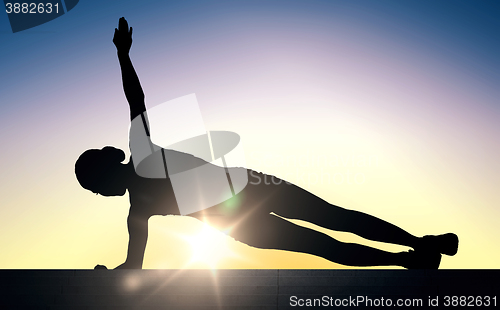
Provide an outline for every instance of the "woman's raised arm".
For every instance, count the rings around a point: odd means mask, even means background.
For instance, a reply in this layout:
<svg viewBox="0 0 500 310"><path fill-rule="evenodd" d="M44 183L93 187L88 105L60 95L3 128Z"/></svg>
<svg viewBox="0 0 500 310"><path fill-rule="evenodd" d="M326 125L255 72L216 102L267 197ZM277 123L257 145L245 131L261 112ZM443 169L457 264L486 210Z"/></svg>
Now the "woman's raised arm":
<svg viewBox="0 0 500 310"><path fill-rule="evenodd" d="M113 42L117 48L117 52L122 74L122 79L124 91L129 104L131 120L146 111L145 102L145 97L138 77L132 64L129 53L132 43L132 26L129 30L128 23L123 16L119 21L119 25L114 34Z"/></svg>

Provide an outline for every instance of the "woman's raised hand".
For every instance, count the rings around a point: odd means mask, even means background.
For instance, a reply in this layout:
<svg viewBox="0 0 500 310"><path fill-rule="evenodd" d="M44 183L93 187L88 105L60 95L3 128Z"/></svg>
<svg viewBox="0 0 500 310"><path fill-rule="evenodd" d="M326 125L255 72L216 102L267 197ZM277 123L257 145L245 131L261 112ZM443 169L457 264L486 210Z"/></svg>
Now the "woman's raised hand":
<svg viewBox="0 0 500 310"><path fill-rule="evenodd" d="M115 45L117 49L118 53L128 53L131 47L132 43L132 28L131 26L129 30L128 24L124 17L119 18L119 23L118 28L115 28L115 34L114 32L113 42Z"/></svg>

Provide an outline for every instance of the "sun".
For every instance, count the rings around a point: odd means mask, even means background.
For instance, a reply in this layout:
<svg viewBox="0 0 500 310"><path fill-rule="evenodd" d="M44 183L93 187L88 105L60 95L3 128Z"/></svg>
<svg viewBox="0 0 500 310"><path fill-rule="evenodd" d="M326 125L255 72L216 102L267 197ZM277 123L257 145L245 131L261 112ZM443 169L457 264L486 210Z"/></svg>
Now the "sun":
<svg viewBox="0 0 500 310"><path fill-rule="evenodd" d="M229 248L226 235L204 223L200 230L196 234L189 236L185 236L184 239L190 244L192 251L192 255L188 265L191 265L196 263L200 263L207 266L212 269L216 268L218 263L224 258L236 256L236 253Z"/></svg>

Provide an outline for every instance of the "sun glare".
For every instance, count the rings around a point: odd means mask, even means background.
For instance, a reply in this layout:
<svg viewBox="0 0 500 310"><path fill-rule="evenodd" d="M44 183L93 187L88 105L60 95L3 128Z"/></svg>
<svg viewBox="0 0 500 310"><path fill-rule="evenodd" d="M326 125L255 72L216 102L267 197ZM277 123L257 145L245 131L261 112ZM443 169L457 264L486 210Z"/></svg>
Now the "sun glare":
<svg viewBox="0 0 500 310"><path fill-rule="evenodd" d="M227 237L222 233L206 224L205 223L198 233L194 235L185 237L186 241L191 245L192 253L191 259L189 265L197 263L201 263L208 266L212 269L215 269L220 260L226 257L235 256L234 252L230 250L227 244Z"/></svg>

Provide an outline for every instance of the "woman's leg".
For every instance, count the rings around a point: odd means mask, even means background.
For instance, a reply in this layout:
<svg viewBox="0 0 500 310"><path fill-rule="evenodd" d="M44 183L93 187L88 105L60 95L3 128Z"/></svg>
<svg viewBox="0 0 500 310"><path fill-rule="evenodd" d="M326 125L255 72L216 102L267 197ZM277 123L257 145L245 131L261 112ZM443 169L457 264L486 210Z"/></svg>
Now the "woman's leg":
<svg viewBox="0 0 500 310"><path fill-rule="evenodd" d="M407 246L415 248L420 246L421 239L392 224L373 216L357 211L345 209L331 204L316 196L294 185L282 185L282 190L279 195L281 199L275 199L280 202L273 204L273 212L286 218L304 220L332 230L350 232L370 240Z"/></svg>
<svg viewBox="0 0 500 310"><path fill-rule="evenodd" d="M419 238L392 224L373 216L357 211L345 209L328 203L322 199L294 185L288 185L282 184L279 191L277 191L275 202L272 206L273 212L286 218L304 220L329 229L353 233L367 239L381 242L397 244L411 247L418 251L435 252L450 255L456 255L458 248L458 236L452 233L434 236L426 236Z"/></svg>
<svg viewBox="0 0 500 310"><path fill-rule="evenodd" d="M259 248L285 250L310 254L322 257L333 262L350 266L389 266L391 265L402 266L406 268L437 268L441 259L439 254L424 258L420 257L416 258L411 256L411 253L406 252L400 253L393 253L357 244L347 243L341 242L322 233L296 225L279 217L270 214L257 217L245 222L244 226L237 227L231 234L237 240L252 246Z"/></svg>

